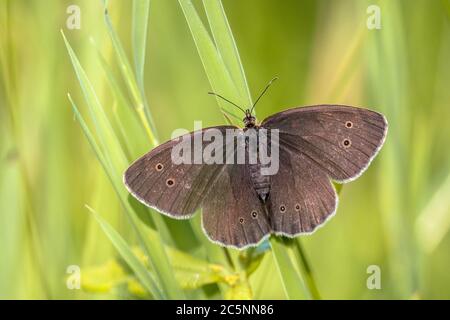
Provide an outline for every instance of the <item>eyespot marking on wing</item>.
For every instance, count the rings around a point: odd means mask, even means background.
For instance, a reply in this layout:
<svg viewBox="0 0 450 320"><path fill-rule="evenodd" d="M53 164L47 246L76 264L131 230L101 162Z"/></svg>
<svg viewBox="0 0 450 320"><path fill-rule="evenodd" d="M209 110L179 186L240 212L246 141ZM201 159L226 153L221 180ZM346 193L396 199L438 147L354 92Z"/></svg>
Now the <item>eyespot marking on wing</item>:
<svg viewBox="0 0 450 320"><path fill-rule="evenodd" d="M351 142L350 139L344 139L342 143L344 147L345 148L349 148L351 146Z"/></svg>
<svg viewBox="0 0 450 320"><path fill-rule="evenodd" d="M173 187L175 184L175 180L172 178L170 178L166 180L166 185L169 187Z"/></svg>

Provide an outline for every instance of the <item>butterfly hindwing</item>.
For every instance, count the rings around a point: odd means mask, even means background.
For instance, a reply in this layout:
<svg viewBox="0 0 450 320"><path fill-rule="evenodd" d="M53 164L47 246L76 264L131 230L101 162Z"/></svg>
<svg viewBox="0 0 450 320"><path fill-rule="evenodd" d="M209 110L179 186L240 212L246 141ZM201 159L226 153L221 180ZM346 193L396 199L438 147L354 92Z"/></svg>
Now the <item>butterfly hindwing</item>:
<svg viewBox="0 0 450 320"><path fill-rule="evenodd" d="M267 204L270 214L272 232L278 234L289 236L293 236L303 233L309 233L315 230L317 226L322 224L336 211L337 203L337 196L333 187L326 173L318 169L315 164L310 162L304 155L290 151L281 146L279 151L280 157L279 172L271 177L271 189L268 203Z"/></svg>
<svg viewBox="0 0 450 320"><path fill-rule="evenodd" d="M264 205L259 198L255 190L253 189L248 166L236 164L237 165L227 165L223 173L218 180L205 200L203 205L202 220L204 231L211 240L217 243L238 248L243 248L257 244L271 231L266 210Z"/></svg>

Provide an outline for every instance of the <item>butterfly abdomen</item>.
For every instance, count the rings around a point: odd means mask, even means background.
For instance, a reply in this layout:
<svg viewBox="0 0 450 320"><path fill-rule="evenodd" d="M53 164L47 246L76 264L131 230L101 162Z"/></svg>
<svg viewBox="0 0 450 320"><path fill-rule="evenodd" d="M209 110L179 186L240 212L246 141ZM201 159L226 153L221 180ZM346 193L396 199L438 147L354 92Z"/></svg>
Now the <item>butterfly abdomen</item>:
<svg viewBox="0 0 450 320"><path fill-rule="evenodd" d="M249 165L249 169L253 187L262 201L265 202L270 191L270 176L268 175L262 175L261 172L261 164L259 163L257 164Z"/></svg>

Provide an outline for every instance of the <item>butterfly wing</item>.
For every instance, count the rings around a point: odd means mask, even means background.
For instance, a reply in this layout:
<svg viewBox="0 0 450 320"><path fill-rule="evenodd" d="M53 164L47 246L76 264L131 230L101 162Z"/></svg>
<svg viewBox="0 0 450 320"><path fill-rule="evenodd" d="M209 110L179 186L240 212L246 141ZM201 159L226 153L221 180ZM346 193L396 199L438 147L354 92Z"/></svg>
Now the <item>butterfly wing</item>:
<svg viewBox="0 0 450 320"><path fill-rule="evenodd" d="M338 105L320 105L316 106L296 108L281 112L269 117L262 122L261 126L270 129L279 129L279 144L295 153L301 154L315 164L318 169L324 172L335 181L343 183L350 181L358 177L367 167L383 145L387 131L387 121L382 114L365 109Z"/></svg>
<svg viewBox="0 0 450 320"><path fill-rule="evenodd" d="M187 163L175 164L172 160L172 152L173 148L183 141L190 141L193 145L193 141L197 138L203 143L203 148L209 142L203 138L205 132L212 128L206 128L180 137L169 141L157 147L133 163L126 171L124 175L124 183L131 194L144 204L157 210L174 218L190 218L200 206L206 195L210 190L223 170L225 165L223 164L201 164ZM235 129L235 127L229 126L213 127L220 131L224 137L226 129ZM224 138L222 148L218 152L226 150L225 140Z"/></svg>
<svg viewBox="0 0 450 320"><path fill-rule="evenodd" d="M309 233L313 231L335 213L338 199L329 178L341 182L346 182L356 178L365 170L381 148L387 132L387 122L383 115L369 110L351 107L331 105L323 105L291 109L274 115L264 120L260 126L269 129L279 129L279 172L271 177L271 191L267 205L270 213L272 232L292 236L302 233Z"/></svg>
<svg viewBox="0 0 450 320"><path fill-rule="evenodd" d="M302 154L295 152L280 146L279 154L280 158L280 165L277 174L271 176L271 190L267 204L270 214L271 232L288 236L293 236L303 233L309 233L313 231L335 213L337 206L337 195L328 177L324 171L317 168L316 164L311 162L307 157Z"/></svg>
<svg viewBox="0 0 450 320"><path fill-rule="evenodd" d="M241 249L250 246L256 245L266 237L271 231L266 209L253 187L251 180L248 166L243 164L226 165L225 169L204 201L202 215L202 224L205 232L209 239L222 245L229 246Z"/></svg>
<svg viewBox="0 0 450 320"><path fill-rule="evenodd" d="M203 207L202 225L206 234L212 241L241 249L258 243L272 232L291 236L312 231L335 212L337 204L337 197L329 178L342 182L346 182L359 176L366 168L382 146L387 130L387 122L381 114L372 111L351 107L325 105L293 109L279 113L264 120L261 126L268 129L279 129L280 168L278 173L271 177L270 192L267 202L261 200L253 187L248 165L230 164L174 164L171 158L171 153L178 140L172 140L156 148L131 165L124 175L125 184L131 193L143 203L176 218L189 218L199 207ZM203 134L204 130L188 134L193 138ZM224 134L226 129L235 127L217 127ZM228 148L224 143L222 153Z"/></svg>

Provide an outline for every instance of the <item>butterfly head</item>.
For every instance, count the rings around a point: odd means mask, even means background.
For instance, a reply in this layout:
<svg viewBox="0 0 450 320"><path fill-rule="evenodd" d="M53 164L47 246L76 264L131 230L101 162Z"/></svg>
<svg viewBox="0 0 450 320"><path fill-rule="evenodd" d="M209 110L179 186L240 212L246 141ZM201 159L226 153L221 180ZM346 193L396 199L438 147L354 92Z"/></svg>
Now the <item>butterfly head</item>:
<svg viewBox="0 0 450 320"><path fill-rule="evenodd" d="M243 120L246 129L247 128L252 128L256 126L256 119L254 115L253 116L253 111L256 105L260 99L265 93L274 81L277 80L277 76L269 82L261 93L253 104L250 109L245 110L241 107L235 103L216 93L212 92L208 92L208 94L214 95L233 105L243 112L245 113L245 117Z"/></svg>
<svg viewBox="0 0 450 320"><path fill-rule="evenodd" d="M246 128L250 128L255 127L256 123L256 117L252 115L250 109L246 109L245 112L245 117L243 120L244 124Z"/></svg>

